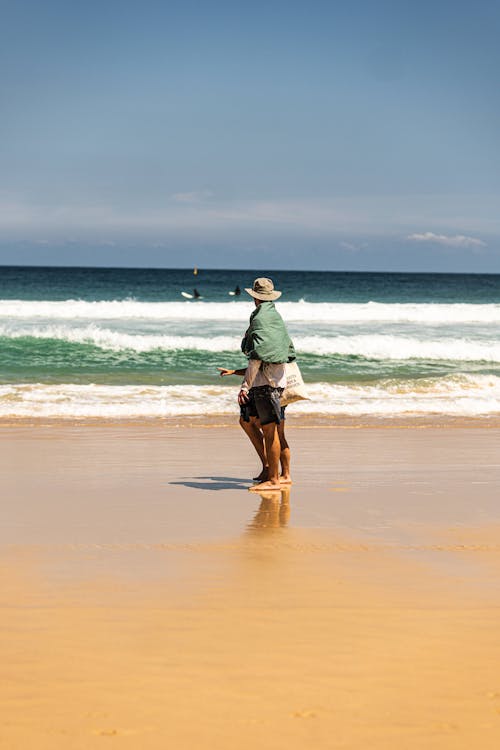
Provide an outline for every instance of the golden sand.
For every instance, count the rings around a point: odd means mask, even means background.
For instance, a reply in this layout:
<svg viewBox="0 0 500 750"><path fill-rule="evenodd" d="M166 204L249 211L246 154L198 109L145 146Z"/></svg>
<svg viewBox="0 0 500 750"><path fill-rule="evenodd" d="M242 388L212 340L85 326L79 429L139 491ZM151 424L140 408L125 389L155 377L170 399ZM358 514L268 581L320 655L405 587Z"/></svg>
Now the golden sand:
<svg viewBox="0 0 500 750"><path fill-rule="evenodd" d="M495 456L500 430L446 429L342 432L291 430L295 485L281 496L254 497L243 488L256 467L249 447L235 429L214 429L208 443L203 430L152 427L58 427L1 429L3 490L0 664L1 750L97 748L274 748L433 749L498 748L500 744L500 623L499 592L500 552L499 467Z"/></svg>

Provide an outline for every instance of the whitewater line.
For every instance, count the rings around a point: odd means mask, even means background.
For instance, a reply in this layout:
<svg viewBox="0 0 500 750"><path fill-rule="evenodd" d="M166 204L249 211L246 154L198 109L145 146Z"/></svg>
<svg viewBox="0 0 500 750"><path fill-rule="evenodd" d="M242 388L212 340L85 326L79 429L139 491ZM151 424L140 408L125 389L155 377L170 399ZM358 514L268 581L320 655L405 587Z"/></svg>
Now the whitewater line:
<svg viewBox="0 0 500 750"><path fill-rule="evenodd" d="M0 319L92 320L193 321L247 321L252 309L250 303L236 302L142 302L134 300L95 301L75 300L50 301L0 300ZM320 323L353 323L357 322L374 323L378 322L440 324L448 325L469 323L500 324L500 304L428 303L386 303L370 302L362 303L290 302L278 302L278 308L287 322Z"/></svg>
<svg viewBox="0 0 500 750"><path fill-rule="evenodd" d="M52 385L22 384L0 385L0 417L93 418L142 418L236 414L236 399L237 387L186 385L182 386L120 386L64 384ZM500 413L500 377L483 375L471 376L460 375L397 383L389 380L374 384L341 384L313 383L308 385L310 401L293 404L293 412L299 414L363 416L367 415L391 417L437 414L463 416L495 415Z"/></svg>
<svg viewBox="0 0 500 750"><path fill-rule="evenodd" d="M440 361L489 362L500 362L500 343L498 339L482 341L460 338L426 339L384 334L363 334L354 336L294 336L294 343L299 354L310 354L320 356L350 356L378 360L409 360L414 359ZM3 340L29 338L50 341L62 341L75 344L89 344L105 350L116 351L132 351L143 353L154 351L169 351L228 352L238 353L240 348L240 338L227 336L190 336L129 334L93 326L78 328L55 326L13 329L9 326L0 326L0 336Z"/></svg>

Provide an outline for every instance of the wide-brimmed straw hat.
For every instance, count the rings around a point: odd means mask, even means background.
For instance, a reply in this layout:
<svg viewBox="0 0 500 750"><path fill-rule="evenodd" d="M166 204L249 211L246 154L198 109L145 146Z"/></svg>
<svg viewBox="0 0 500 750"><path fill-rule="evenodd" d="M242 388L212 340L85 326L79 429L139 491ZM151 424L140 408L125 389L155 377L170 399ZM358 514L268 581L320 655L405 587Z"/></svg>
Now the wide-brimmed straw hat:
<svg viewBox="0 0 500 750"><path fill-rule="evenodd" d="M282 292L274 289L274 285L272 280L268 278L258 278L254 281L252 289L246 287L245 290L248 294L257 299L263 301L271 301L277 299L281 296Z"/></svg>

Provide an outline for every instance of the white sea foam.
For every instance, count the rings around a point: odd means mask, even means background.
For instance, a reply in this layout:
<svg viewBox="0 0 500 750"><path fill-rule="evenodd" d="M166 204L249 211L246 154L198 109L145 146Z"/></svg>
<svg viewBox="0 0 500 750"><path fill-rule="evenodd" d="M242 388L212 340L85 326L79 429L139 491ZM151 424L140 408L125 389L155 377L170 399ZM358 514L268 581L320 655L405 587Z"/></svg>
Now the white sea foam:
<svg viewBox="0 0 500 750"><path fill-rule="evenodd" d="M421 337L374 334L364 334L349 336L304 336L294 337L295 348L299 354L355 356L378 360L447 360L469 362L477 361L500 362L500 342L497 338L485 340L446 337L428 339ZM216 352L228 351L239 352L240 337L222 336L190 336L139 334L132 334L92 325L80 327L61 324L57 325L15 327L0 324L0 337L17 338L29 336L40 339L52 339L84 344L89 343L106 350L116 351L127 350L146 352L159 349L167 351L178 350L192 350Z"/></svg>
<svg viewBox="0 0 500 750"><path fill-rule="evenodd" d="M468 338L451 338L431 339L379 334L366 334L368 335L322 337L318 336L304 337L295 340L297 351L322 355L362 356L369 359L384 360L404 360L417 359L432 360L477 361L500 362L500 342L496 340L479 341Z"/></svg>
<svg viewBox="0 0 500 750"><path fill-rule="evenodd" d="M131 350L138 352L145 352L159 349L168 350L175 350L186 349L217 352L222 351L238 351L240 347L241 337L217 336L184 336L166 335L132 334L99 327L95 325L80 327L73 327L69 325L54 325L14 328L0 325L0 337L17 339L27 337L65 341L73 343L92 344L103 349L114 351Z"/></svg>
<svg viewBox="0 0 500 750"><path fill-rule="evenodd" d="M98 301L69 300L59 301L36 301L0 300L0 319L31 319L42 318L52 320L142 320L161 321L178 320L201 321L247 321L252 308L251 302L234 301L221 303L217 302L141 302L133 300ZM343 324L360 322L373 323L419 323L427 325L481 323L500 323L500 304L409 304L368 302L364 303L333 303L287 302L278 302L278 308L287 322L324 323Z"/></svg>
<svg viewBox="0 0 500 750"><path fill-rule="evenodd" d="M7 418L25 417L36 418L136 418L237 414L236 387L215 386L138 386L11 384L0 386L0 417ZM405 381L387 381L369 385L356 385L317 383L309 385L311 400L298 403L290 407L296 414L361 416L366 415L393 417L399 416L438 415L472 416L500 414L500 377L480 375L461 375L432 379Z"/></svg>

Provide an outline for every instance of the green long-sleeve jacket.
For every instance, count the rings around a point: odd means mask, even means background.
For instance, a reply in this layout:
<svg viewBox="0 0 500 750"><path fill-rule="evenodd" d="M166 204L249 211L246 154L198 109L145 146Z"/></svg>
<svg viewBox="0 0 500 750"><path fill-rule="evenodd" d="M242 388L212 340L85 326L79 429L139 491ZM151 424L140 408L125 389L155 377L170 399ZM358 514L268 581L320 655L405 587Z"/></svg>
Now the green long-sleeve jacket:
<svg viewBox="0 0 500 750"><path fill-rule="evenodd" d="M273 302L267 301L259 304L250 316L250 325L241 344L242 351L250 359L257 359L267 363L282 363L295 360L296 356L294 347L284 323Z"/></svg>

